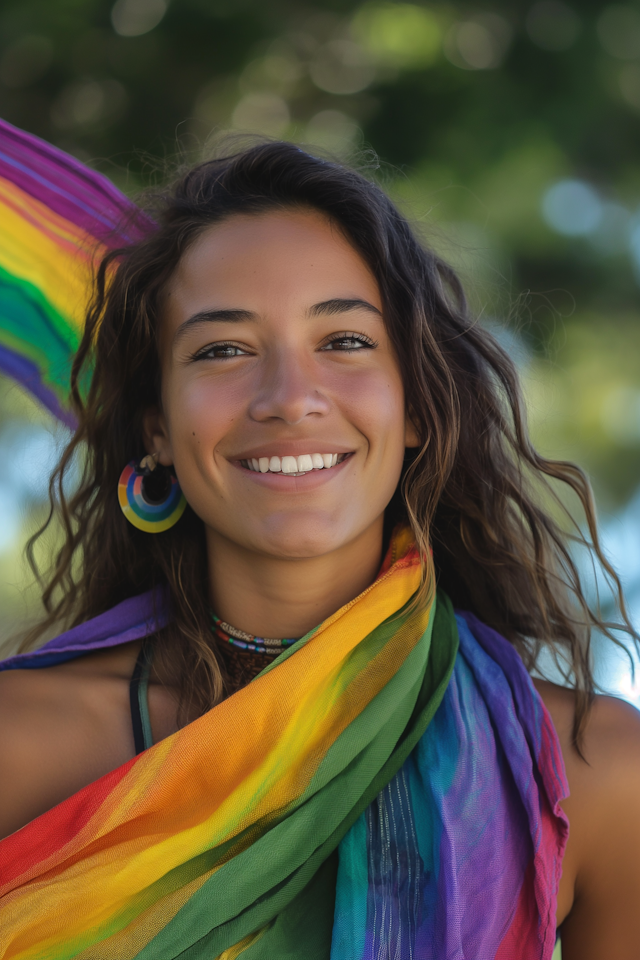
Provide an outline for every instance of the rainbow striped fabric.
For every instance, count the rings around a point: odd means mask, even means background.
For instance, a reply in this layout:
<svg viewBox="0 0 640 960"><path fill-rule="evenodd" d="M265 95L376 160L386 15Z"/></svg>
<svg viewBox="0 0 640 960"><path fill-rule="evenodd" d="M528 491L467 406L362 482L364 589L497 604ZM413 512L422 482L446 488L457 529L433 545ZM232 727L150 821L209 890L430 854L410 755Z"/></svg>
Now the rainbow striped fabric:
<svg viewBox="0 0 640 960"><path fill-rule="evenodd" d="M70 365L81 335L95 264L106 250L120 247L150 229L150 224L133 204L102 175L49 144L0 120L0 371L19 381L59 418L72 425L68 402Z"/></svg>
<svg viewBox="0 0 640 960"><path fill-rule="evenodd" d="M492 960L550 960L554 949L556 898L568 825L559 805L568 792L555 729L512 645L468 614L455 617L445 595L428 609L411 604L420 580L418 556L406 537L395 542L399 559L364 593L283 654L252 683L190 725L83 790L0 843L0 956L5 960L235 960L390 960L397 958L481 957ZM0 669L41 667L147 635L164 622L160 596L132 598L33 652L3 662Z"/></svg>

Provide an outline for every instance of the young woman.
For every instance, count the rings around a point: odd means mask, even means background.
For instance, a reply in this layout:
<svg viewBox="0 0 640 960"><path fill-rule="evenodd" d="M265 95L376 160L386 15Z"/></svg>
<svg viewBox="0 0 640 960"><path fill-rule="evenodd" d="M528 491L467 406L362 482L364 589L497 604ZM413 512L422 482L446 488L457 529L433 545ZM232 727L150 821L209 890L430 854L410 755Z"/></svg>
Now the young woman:
<svg viewBox="0 0 640 960"><path fill-rule="evenodd" d="M578 495L595 536L589 486L577 467L540 458L527 438L515 369L497 343L469 316L457 277L414 233L379 188L353 171L281 143L268 143L191 169L156 200L148 234L104 257L71 378L78 426L54 478L52 507L63 519L65 538L43 596L48 613L38 636L66 622L66 634L4 662L0 694L0 957L255 958L550 959L560 927L564 960L636 960L640 951L640 718L633 707L592 693L588 631L602 623L587 606L562 528L549 511L553 482ZM573 690L529 677L543 647L568 659ZM65 493L64 477L79 455L85 467L77 490Z"/></svg>

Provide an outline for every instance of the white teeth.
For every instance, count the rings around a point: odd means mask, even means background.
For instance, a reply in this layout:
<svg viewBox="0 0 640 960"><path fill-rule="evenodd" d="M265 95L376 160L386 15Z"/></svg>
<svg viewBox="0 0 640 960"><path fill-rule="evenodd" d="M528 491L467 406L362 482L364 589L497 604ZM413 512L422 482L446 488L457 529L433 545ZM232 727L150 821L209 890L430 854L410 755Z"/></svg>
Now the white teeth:
<svg viewBox="0 0 640 960"><path fill-rule="evenodd" d="M297 456L285 456L281 458L276 456L269 457L252 458L241 461L242 465L251 471L265 473L270 472L291 475L303 475L313 470L328 469L343 461L348 454L323 454L316 453Z"/></svg>

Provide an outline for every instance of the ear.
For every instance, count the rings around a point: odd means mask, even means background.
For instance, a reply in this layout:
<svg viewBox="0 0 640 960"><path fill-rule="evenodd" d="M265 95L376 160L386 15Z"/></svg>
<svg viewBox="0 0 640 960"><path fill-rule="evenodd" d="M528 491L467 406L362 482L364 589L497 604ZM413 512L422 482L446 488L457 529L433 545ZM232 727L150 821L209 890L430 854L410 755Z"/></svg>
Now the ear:
<svg viewBox="0 0 640 960"><path fill-rule="evenodd" d="M165 416L157 406L148 408L143 415L142 422L142 429L144 446L148 454L158 453L158 462L166 466L173 464L173 456Z"/></svg>
<svg viewBox="0 0 640 960"><path fill-rule="evenodd" d="M415 448L421 445L418 432L408 412L405 416L405 432L404 445L408 448Z"/></svg>

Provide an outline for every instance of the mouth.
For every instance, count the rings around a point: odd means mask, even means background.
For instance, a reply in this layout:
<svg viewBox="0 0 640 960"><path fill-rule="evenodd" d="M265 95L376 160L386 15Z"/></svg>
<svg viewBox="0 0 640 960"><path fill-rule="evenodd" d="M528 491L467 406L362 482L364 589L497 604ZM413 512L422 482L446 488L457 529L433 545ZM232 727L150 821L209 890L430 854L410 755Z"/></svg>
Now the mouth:
<svg viewBox="0 0 640 960"><path fill-rule="evenodd" d="M346 453L321 453L305 454L298 456L277 456L243 459L239 461L243 468L256 473L285 475L292 477L300 477L312 472L322 470L329 470L341 463L352 455L351 451Z"/></svg>

